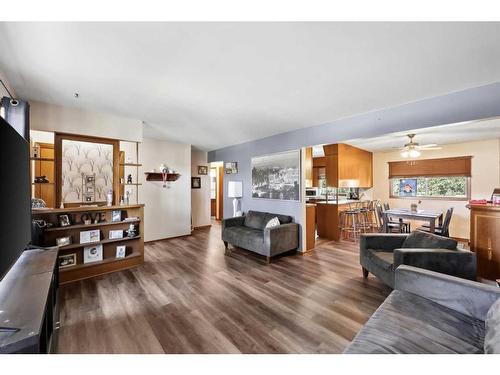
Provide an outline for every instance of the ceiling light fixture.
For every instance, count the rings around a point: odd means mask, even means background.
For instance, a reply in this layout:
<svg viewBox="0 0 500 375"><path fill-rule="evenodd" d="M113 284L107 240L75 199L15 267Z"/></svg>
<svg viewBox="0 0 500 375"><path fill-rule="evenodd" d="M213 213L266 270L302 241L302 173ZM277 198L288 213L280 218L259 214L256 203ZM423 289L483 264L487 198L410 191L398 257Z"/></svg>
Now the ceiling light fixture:
<svg viewBox="0 0 500 375"><path fill-rule="evenodd" d="M421 151L430 150L437 150L442 148L435 144L419 145L419 143L412 141L416 134L410 134L406 135L410 138L410 141L404 145L404 147L400 149L401 151L401 156L404 158L413 158L411 159L417 158L421 155Z"/></svg>

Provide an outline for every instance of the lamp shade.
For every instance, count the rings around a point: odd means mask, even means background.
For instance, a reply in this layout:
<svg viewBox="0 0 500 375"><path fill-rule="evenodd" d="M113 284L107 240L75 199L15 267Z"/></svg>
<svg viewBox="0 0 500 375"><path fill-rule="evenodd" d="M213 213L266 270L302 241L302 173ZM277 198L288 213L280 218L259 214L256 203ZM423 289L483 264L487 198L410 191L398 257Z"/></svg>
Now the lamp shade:
<svg viewBox="0 0 500 375"><path fill-rule="evenodd" d="M231 198L238 198L242 197L242 182L240 181L229 181L228 184L228 197Z"/></svg>

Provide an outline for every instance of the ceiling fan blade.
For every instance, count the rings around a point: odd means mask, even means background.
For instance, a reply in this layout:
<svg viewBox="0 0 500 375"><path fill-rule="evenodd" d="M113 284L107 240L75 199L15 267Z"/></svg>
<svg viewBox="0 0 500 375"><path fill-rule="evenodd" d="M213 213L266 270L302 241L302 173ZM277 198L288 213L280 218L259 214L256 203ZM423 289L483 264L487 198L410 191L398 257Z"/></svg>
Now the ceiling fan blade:
<svg viewBox="0 0 500 375"><path fill-rule="evenodd" d="M437 146L433 147L423 147L425 148L419 147L419 149L423 151L430 150L440 150L443 148L440 146Z"/></svg>
<svg viewBox="0 0 500 375"><path fill-rule="evenodd" d="M438 145L434 143L435 144L429 144L421 145L418 147L424 148L433 147L437 147Z"/></svg>

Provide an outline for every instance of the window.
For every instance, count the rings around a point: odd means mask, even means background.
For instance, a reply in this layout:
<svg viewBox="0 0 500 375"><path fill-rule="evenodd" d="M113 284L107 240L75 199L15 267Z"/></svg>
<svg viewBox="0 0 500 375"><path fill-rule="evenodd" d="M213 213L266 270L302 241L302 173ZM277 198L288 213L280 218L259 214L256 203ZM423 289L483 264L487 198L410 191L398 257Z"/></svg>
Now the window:
<svg viewBox="0 0 500 375"><path fill-rule="evenodd" d="M420 176L418 177L411 177L405 178L399 177L390 179L390 194L391 198L413 198L436 199L461 200L467 200L470 198L469 177L465 176L426 177Z"/></svg>

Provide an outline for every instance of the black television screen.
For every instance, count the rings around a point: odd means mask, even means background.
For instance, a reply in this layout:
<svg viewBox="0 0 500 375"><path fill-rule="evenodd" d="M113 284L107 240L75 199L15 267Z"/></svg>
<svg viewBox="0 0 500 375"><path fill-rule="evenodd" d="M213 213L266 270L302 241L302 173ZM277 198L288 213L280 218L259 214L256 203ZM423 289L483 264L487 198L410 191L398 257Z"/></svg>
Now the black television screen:
<svg viewBox="0 0 500 375"><path fill-rule="evenodd" d="M31 202L29 168L30 158L29 143L12 127L6 121L0 117L0 179L2 208L1 212L0 239L0 280L4 276L12 265L31 242Z"/></svg>

